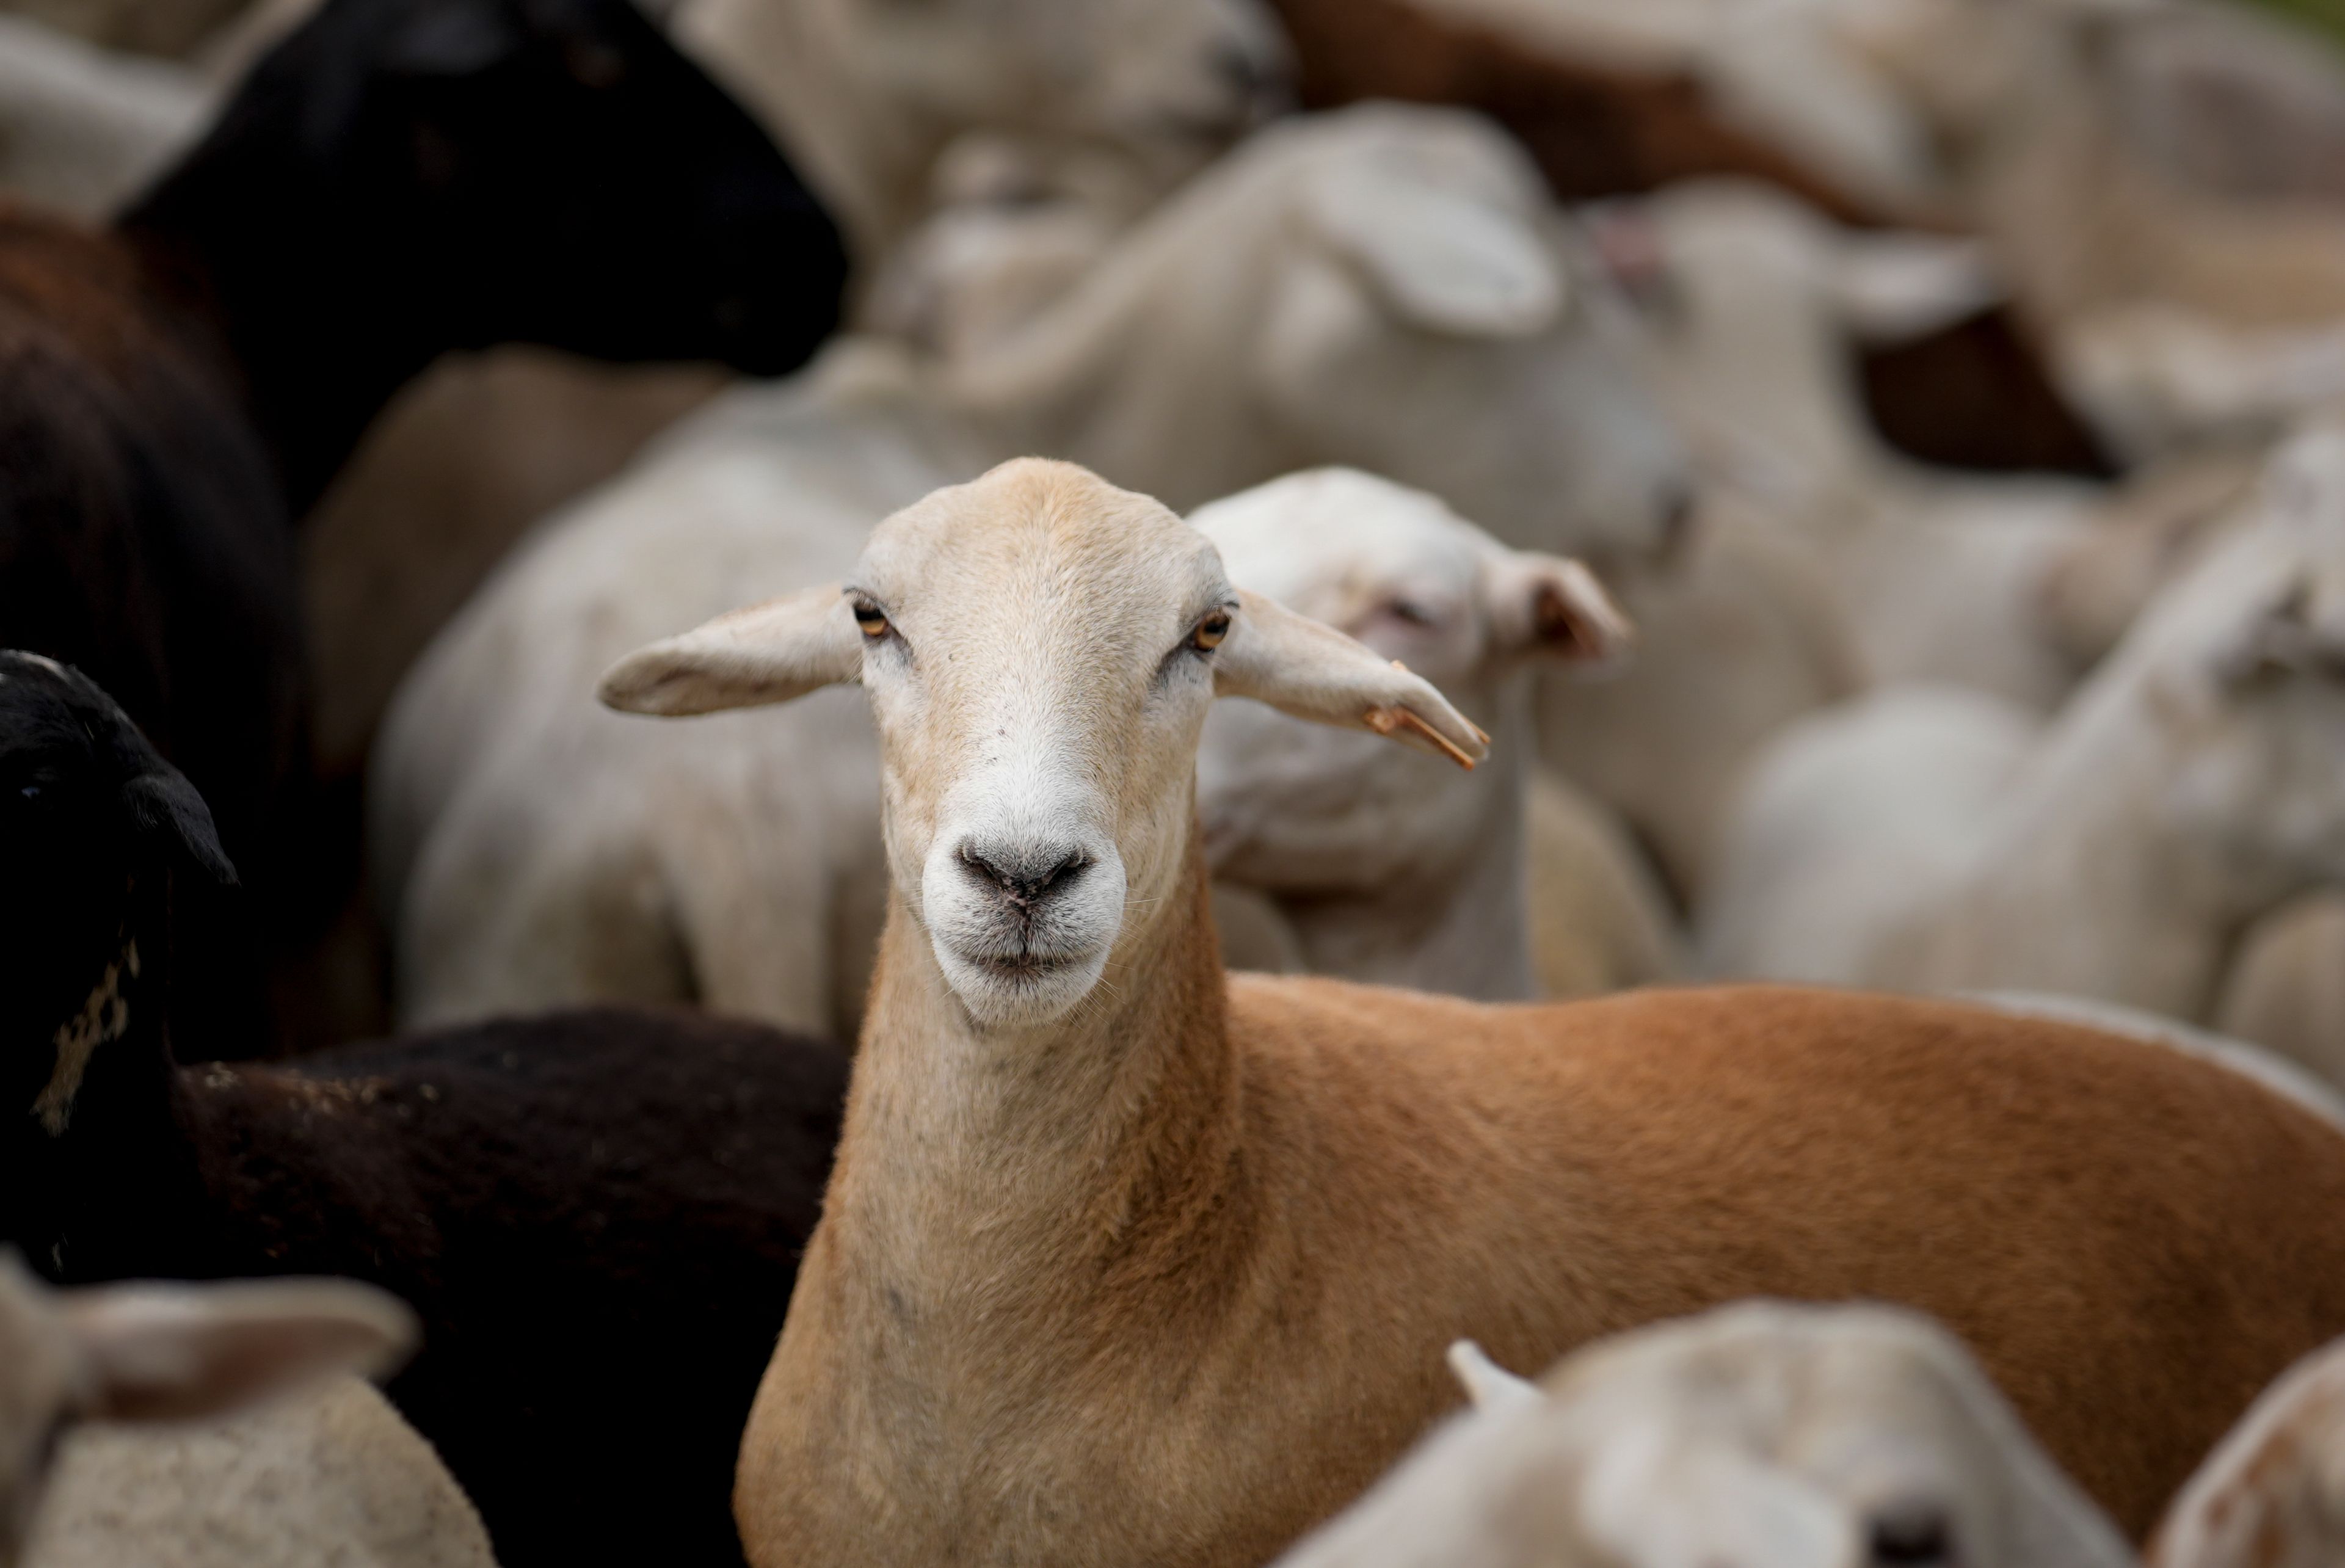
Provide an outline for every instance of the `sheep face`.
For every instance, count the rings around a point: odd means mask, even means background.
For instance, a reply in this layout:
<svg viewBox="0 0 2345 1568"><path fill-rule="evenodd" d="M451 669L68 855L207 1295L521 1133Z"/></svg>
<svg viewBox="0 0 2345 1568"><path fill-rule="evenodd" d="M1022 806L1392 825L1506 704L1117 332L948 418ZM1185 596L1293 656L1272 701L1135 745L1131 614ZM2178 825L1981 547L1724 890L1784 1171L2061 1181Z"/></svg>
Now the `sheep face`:
<svg viewBox="0 0 2345 1568"><path fill-rule="evenodd" d="M1267 287L1258 276L1243 286L1260 299L1258 396L1299 452L1388 475L1447 499L1511 544L1606 558L1642 558L1664 550L1686 515L1690 484L1682 444L1649 389L1633 316L1593 268L1577 265L1575 241L1559 228L1535 169L1501 136L1471 117L1382 106L1348 112L1290 134L1263 156L1292 162L1304 186Z"/></svg>
<svg viewBox="0 0 2345 1568"><path fill-rule="evenodd" d="M840 8L859 61L880 81L895 85L897 102L916 106L943 124L1077 135L1111 142L1138 154L1170 177L1199 164L1285 104L1288 65L1284 42L1266 11L1251 0L843 0Z"/></svg>
<svg viewBox="0 0 2345 1568"><path fill-rule="evenodd" d="M880 729L887 848L899 910L926 936L946 983L980 1030L1041 1026L1061 1018L1170 917L1195 917L1176 897L1191 867L1196 743L1215 693L1251 695L1323 722L1381 730L1469 764L1482 754L1482 737L1428 685L1340 634L1232 586L1210 541L1162 507L1069 465L1021 459L971 483L939 491L879 526L848 586L742 612L630 657L604 678L604 701L636 711L679 713L785 699L834 680L861 679Z"/></svg>
<svg viewBox="0 0 2345 1568"><path fill-rule="evenodd" d="M0 1021L9 1050L0 1071L1 1114L30 1115L37 1105L56 1122L60 1073L74 1071L68 1054L118 1033L135 961L127 945L132 885L141 878L158 885L168 868L183 865L217 878L233 879L201 799L93 683L40 655L0 651L0 861L9 867L9 898L0 902L0 951L5 951L6 984L0 986Z"/></svg>
<svg viewBox="0 0 2345 1568"><path fill-rule="evenodd" d="M717 359L758 375L794 369L835 327L848 268L844 243L827 214L752 118L670 44L629 0L335 0L258 65L214 132L154 198L164 207L299 202L303 218L378 264L368 308L391 323L423 322L452 347L525 340L611 359ZM299 147L292 188L250 189L249 147ZM339 292L316 309L281 312L296 322L346 315L349 278L298 278L296 286Z"/></svg>
<svg viewBox="0 0 2345 1568"><path fill-rule="evenodd" d="M1708 1562L1752 1568L1830 1568L1995 1563L2016 1568L2122 1564L2129 1556L2114 1530L2045 1458L1962 1349L1934 1326L1903 1313L1872 1308L1812 1309L1752 1303L1605 1340L1564 1362L1532 1400L1507 1399L1451 1424L1347 1514L1292 1553L1282 1568L1391 1568L1471 1560L1498 1568L1561 1562L1641 1568Z"/></svg>
<svg viewBox="0 0 2345 1568"><path fill-rule="evenodd" d="M1538 657L1598 663L1625 651L1628 623L1591 575L1574 562L1507 550L1431 497L1354 470L1329 470L1292 476L1201 510L1191 520L1215 545L1233 577L1424 675L1476 721L1498 731L1515 674ZM1306 896L1436 886L1467 863L1496 814L1519 811L1518 799L1497 771L1461 772L1436 760L1381 746L1376 737L1303 725L1256 703L1228 703L1209 717L1199 757L1199 804L1207 855L1217 875L1284 895Z"/></svg>

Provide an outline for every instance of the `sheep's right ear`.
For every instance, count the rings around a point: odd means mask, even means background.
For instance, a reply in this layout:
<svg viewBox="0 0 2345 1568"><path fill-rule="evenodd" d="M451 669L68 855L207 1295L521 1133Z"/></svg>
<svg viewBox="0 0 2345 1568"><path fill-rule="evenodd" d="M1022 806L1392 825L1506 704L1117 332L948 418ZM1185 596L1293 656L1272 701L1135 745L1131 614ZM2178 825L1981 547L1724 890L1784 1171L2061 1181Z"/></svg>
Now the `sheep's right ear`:
<svg viewBox="0 0 2345 1568"><path fill-rule="evenodd" d="M1216 695L1251 697L1296 717L1338 727L1368 730L1469 769L1487 755L1487 736L1458 713L1431 684L1325 624L1300 615L1260 595L1240 591L1231 627L1214 655Z"/></svg>
<svg viewBox="0 0 2345 1568"><path fill-rule="evenodd" d="M683 716L787 702L825 686L858 681L862 666L862 636L842 589L835 584L728 613L680 636L652 644L623 659L603 677L599 700L615 710L665 716Z"/></svg>
<svg viewBox="0 0 2345 1568"><path fill-rule="evenodd" d="M1985 248L1976 240L1916 233L1852 234L1842 238L1827 282L1844 325L1864 343L1884 347L1911 341L1959 322L2009 298Z"/></svg>
<svg viewBox="0 0 2345 1568"><path fill-rule="evenodd" d="M222 886L237 885L237 871L221 846L211 814L200 794L183 775L168 768L138 775L124 786L123 801L133 827L142 836L158 841L185 856L187 861Z"/></svg>
<svg viewBox="0 0 2345 1568"><path fill-rule="evenodd" d="M82 1361L84 1398L79 1413L89 1419L136 1421L189 1420L232 1411L347 1372L371 1376L388 1371L411 1349L418 1336L415 1316L403 1303L381 1290L350 1281L315 1280L210 1286L129 1285L69 1291L59 1301L65 1327Z"/></svg>

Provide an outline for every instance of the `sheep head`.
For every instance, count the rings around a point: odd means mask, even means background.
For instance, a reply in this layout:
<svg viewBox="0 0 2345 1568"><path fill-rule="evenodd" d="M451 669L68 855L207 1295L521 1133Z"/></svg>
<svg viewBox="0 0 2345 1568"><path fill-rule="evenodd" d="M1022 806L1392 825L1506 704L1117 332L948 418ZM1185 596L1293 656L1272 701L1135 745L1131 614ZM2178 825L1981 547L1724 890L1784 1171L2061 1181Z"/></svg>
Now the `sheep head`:
<svg viewBox="0 0 2345 1568"><path fill-rule="evenodd" d="M1632 640L1628 622L1592 574L1576 561L1507 549L1432 497L1352 470L1323 470L1288 477L1199 510L1191 521L1213 541L1233 577L1426 677L1477 723L1504 736L1522 721L1520 673L1536 663L1601 671L1625 656ZM1455 875L1498 814L1520 812L1519 794L1504 770L1467 773L1376 744L1371 736L1305 727L1255 703L1221 705L1207 721L1199 760L1199 805L1214 875L1280 895L1315 896L1424 887Z"/></svg>
<svg viewBox="0 0 2345 1568"><path fill-rule="evenodd" d="M880 729L887 846L898 905L929 939L944 978L979 1027L1039 1027L1061 1017L1089 994L1117 948L1143 943L1191 871L1196 746L1215 694L1249 695L1300 717L1376 733L1469 765L1485 754L1485 738L1428 683L1340 633L1233 586L1211 541L1161 505L1063 463L1022 460L932 495L879 525L845 591L802 596L718 622L631 655L604 677L603 699L614 707L649 713L698 712L783 700L827 682L861 680Z"/></svg>

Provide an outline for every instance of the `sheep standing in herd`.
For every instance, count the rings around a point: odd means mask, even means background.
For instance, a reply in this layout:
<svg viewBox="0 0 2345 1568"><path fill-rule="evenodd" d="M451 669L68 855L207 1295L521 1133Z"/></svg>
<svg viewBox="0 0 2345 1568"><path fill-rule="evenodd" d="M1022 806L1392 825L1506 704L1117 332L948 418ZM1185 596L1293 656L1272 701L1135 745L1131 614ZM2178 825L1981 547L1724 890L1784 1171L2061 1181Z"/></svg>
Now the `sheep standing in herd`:
<svg viewBox="0 0 2345 1568"><path fill-rule="evenodd" d="M880 344L847 344L797 381L733 392L665 440L630 473L548 524L451 627L409 680L385 731L373 784L378 885L398 902L402 1017L421 1023L568 1000L687 999L789 1027L853 1033L882 913L876 761L866 721L852 703L831 698L766 724L716 719L677 737L597 711L583 697L598 671L629 649L751 597L844 572L878 517L1020 451L1068 451L1184 507L1316 463L1356 462L1437 492L1514 545L1629 559L1658 548L1680 494L1677 449L1608 329L1608 300L1548 248L1552 213L1518 153L1461 116L1386 108L1348 112L1264 133L1141 227L1055 310L984 358L922 370Z"/></svg>
<svg viewBox="0 0 2345 1568"><path fill-rule="evenodd" d="M2345 1143L2333 1126L2224 1069L2130 1039L1944 1004L1796 990L1659 991L1549 1009L1500 1008L1319 979L1227 978L1217 958L1194 821L1195 745L1216 692L1477 759L1480 735L1429 686L1345 637L1233 586L1206 540L1160 506L1066 465L1021 460L882 522L848 580L734 614L623 660L602 686L614 705L668 715L767 704L859 680L880 731L890 904L836 1170L743 1445L736 1506L750 1561L1262 1562L1370 1481L1447 1401L1438 1347L1469 1333L1508 1364L1537 1365L1603 1332L1754 1294L1882 1297L1936 1313L1964 1337L2052 1452L2127 1531L2145 1532L2174 1487L2265 1381L2345 1325ZM2133 1158L2151 1126L2162 1158Z"/></svg>
<svg viewBox="0 0 2345 1568"><path fill-rule="evenodd" d="M2301 436L2273 460L2255 517L2164 592L2092 679L2049 724L1980 693L1897 688L1788 731L1748 778L1703 934L1704 957L1716 973L1829 983L1934 988L2025 988L2101 997L2193 1020L2211 1016L2237 936L2299 894L2345 877L2345 816L2338 788L2345 751L2337 676L2338 618L2345 610L2345 434L2324 428Z"/></svg>
<svg viewBox="0 0 2345 1568"><path fill-rule="evenodd" d="M1293 609L1332 625L1430 681L1489 734L1490 761L1467 774L1364 735L1341 734L1251 703L1217 707L1205 730L1199 758L1199 807L1205 853L1216 880L1271 895L1307 970L1498 1001L1536 996L1535 973L1612 977L1600 990L1661 977L1668 924L1633 860L1545 867L1525 799L1532 774L1527 674L1548 662L1599 670L1626 655L1630 630L1595 579L1577 562L1504 549L1432 498L1348 469L1299 473L1198 510L1190 521L1213 543L1233 576ZM1550 938L1577 951L1533 954L1528 885L1540 871L1582 883L1590 910L1582 926ZM1232 967L1264 967L1225 952ZM1582 841L1604 846L1600 825ZM1568 795L1545 810L1570 812ZM1558 905L1570 894L1543 889Z"/></svg>

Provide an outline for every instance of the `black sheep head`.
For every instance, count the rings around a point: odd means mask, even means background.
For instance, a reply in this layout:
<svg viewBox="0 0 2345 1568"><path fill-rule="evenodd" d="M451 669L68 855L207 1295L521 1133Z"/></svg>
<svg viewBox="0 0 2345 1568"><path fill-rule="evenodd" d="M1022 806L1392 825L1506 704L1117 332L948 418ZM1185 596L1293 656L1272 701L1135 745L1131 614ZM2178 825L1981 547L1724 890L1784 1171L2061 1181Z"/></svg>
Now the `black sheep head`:
<svg viewBox="0 0 2345 1568"><path fill-rule="evenodd" d="M286 252L270 288L316 290L320 298L266 312L291 325L356 315L424 351L527 340L610 360L717 360L755 374L780 374L798 366L837 325L848 266L839 231L761 127L627 0L334 0L256 66L208 139L129 217L234 227Z"/></svg>
<svg viewBox="0 0 2345 1568"><path fill-rule="evenodd" d="M236 880L200 794L158 753L105 692L78 673L37 654L0 650L0 864L8 869L0 891L0 1118L29 1113L53 1076L60 1038L105 985L109 966L125 970L134 901L141 885L158 891L175 868L225 884ZM117 972L117 989L127 996L130 976Z"/></svg>

